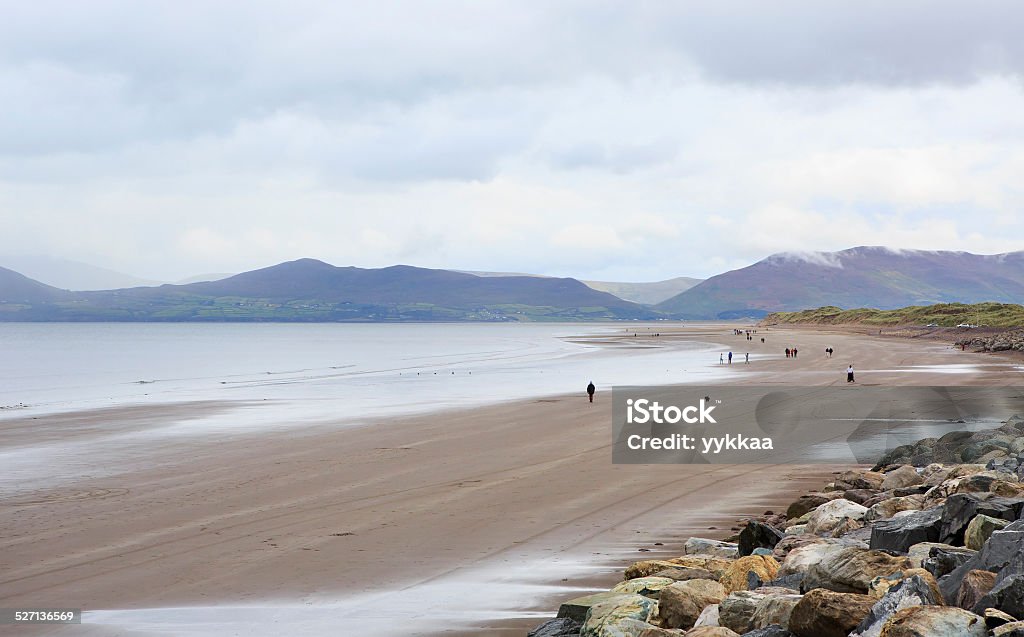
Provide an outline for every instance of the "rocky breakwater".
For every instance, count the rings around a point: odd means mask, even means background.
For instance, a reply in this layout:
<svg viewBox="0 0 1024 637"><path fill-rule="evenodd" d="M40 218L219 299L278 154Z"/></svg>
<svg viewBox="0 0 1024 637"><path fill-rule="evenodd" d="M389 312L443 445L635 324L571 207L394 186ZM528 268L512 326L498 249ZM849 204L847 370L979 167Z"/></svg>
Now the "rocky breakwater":
<svg viewBox="0 0 1024 637"><path fill-rule="evenodd" d="M623 581L611 590L564 602L555 618L537 627L529 637L932 637L1024 637L1024 419L1013 417L997 429L979 433L961 432L893 451L871 470L852 470L839 474L819 491L802 495L781 514L767 514L746 521L739 534L728 541L690 537L677 558L640 561L626 568Z"/></svg>

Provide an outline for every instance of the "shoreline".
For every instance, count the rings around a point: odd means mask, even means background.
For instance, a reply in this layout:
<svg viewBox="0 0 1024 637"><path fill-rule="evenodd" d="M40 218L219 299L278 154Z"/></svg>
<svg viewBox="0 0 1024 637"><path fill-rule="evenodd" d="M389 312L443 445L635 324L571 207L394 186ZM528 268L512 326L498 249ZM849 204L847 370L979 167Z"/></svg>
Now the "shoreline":
<svg viewBox="0 0 1024 637"><path fill-rule="evenodd" d="M552 564L552 556L564 556L566 565L585 552L596 584L636 557L671 553L671 537L708 534L707 526L733 526L737 518L760 513L765 498L744 498L687 465L610 465L608 392L599 389L598 402L588 406L582 393L388 419L362 427L319 425L309 430L226 436L219 446L180 441L155 451L152 466L119 476L89 480L40 504L4 507L0 549L19 558L0 581L0 603L141 609L217 603L274 604L285 596L305 608L361 591L417 593L416 582L441 582L460 570L494 578L494 557L514 563ZM987 357L900 341L819 333L799 336L802 357L792 362L774 351L789 345L792 335L767 330L767 344L751 343L751 364L734 363L736 384L830 384L838 381L845 352L874 361L876 369L864 370L864 383L937 384L949 379L943 366L971 364L979 371L955 380L981 384L1007 384L1003 372L983 369ZM409 613L450 621L444 634L457 634L465 621L518 635L537 623L533 614L567 596L562 578L545 574L511 610L492 609L497 622L463 618L443 599L439 608L406 608ZM663 337L700 340L716 329L722 343L742 343L728 325L662 331ZM704 488L687 502L671 491L674 481ZM836 362L813 355L827 343L837 346ZM524 619L499 619L506 612L523 613ZM780 504L802 489L778 493ZM111 634L115 627L104 623L101 634ZM762 487L779 490L773 478ZM914 364L928 368L908 374Z"/></svg>

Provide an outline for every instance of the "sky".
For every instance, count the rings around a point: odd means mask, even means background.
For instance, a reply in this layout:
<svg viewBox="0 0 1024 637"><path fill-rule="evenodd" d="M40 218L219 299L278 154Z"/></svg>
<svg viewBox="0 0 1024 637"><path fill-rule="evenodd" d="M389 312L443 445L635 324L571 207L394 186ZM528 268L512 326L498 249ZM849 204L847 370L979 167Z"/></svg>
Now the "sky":
<svg viewBox="0 0 1024 637"><path fill-rule="evenodd" d="M151 279L174 280L205 272L237 272L303 257L368 268L403 263L427 267L523 272L606 280L656 280L678 276L709 276L783 251L836 250L858 245L996 253L1024 249L1024 2L718 0L713 2L581 1L166 2L162 1L0 2L0 254L45 255L81 261Z"/></svg>

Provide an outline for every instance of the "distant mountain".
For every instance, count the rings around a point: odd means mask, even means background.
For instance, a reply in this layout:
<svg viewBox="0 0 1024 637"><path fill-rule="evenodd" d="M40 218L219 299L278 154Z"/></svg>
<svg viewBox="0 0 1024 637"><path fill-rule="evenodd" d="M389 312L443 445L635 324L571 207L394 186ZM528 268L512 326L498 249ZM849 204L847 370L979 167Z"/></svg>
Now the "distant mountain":
<svg viewBox="0 0 1024 637"><path fill-rule="evenodd" d="M104 268L77 261L37 255L12 255L0 257L0 264L35 280L62 289L79 291L88 290L105 290L117 288L158 285L163 282L141 278Z"/></svg>
<svg viewBox="0 0 1024 637"><path fill-rule="evenodd" d="M699 284L703 280L689 277L677 277L672 279L653 282L616 282L583 280L582 282L593 289L610 293L622 299L646 305L655 305Z"/></svg>
<svg viewBox="0 0 1024 637"><path fill-rule="evenodd" d="M178 285L183 285L200 282L216 281L230 277L235 275L237 273L209 273L205 274L195 275L180 280L174 281L173 284Z"/></svg>
<svg viewBox="0 0 1024 637"><path fill-rule="evenodd" d="M21 289L32 290L36 299L28 309L0 304L0 320L135 321L451 321L592 320L657 318L661 316L644 307L592 289L574 279L521 276L483 277L457 272L402 266L374 269L335 266L312 259L302 259L209 282L100 291L46 293L48 287L11 272L10 295L25 296ZM0 298L10 298L6 285L0 280Z"/></svg>
<svg viewBox="0 0 1024 637"><path fill-rule="evenodd" d="M28 305L53 302L71 297L72 293L38 282L12 270L0 267L0 305L8 304L13 305ZM0 313L4 309L0 307Z"/></svg>
<svg viewBox="0 0 1024 637"><path fill-rule="evenodd" d="M887 309L947 302L975 303L988 301L1014 303L1024 302L1024 252L989 255L944 251L899 250L882 247L859 247L837 252L785 253L773 255L750 266L715 276L657 305L655 309L681 317L694 319L756 317L777 311L793 311L830 305L845 308L865 307Z"/></svg>

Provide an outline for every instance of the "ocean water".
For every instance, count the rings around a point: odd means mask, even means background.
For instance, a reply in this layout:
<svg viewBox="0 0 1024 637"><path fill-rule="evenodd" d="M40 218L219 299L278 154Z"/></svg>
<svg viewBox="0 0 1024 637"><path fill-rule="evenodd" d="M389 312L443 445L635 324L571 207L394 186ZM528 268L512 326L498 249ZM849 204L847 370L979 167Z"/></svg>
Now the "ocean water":
<svg viewBox="0 0 1024 637"><path fill-rule="evenodd" d="M673 343L638 337L635 345L603 345L577 337L617 335L638 330L641 335L658 327L606 324L29 324L0 323L0 419L111 407L195 401L243 401L268 404L251 410L239 427L281 422L282 413L294 424L326 419L335 422L365 422L374 418L583 390L591 379L601 391L617 384L662 384L711 380L723 374L717 367L717 344ZM207 430L230 424L227 418L207 424ZM202 432L201 423L191 423L192 430Z"/></svg>

